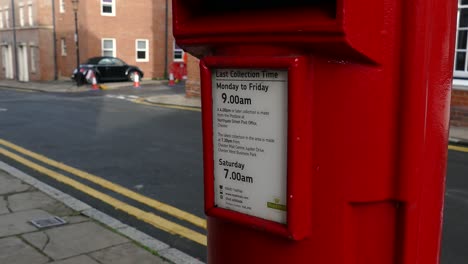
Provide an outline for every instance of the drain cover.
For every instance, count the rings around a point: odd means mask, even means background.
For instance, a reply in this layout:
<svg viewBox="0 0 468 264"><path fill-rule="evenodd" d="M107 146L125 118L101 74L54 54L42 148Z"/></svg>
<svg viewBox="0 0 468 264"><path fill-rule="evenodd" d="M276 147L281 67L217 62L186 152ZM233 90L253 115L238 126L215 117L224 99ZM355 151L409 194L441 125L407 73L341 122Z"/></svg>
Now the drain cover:
<svg viewBox="0 0 468 264"><path fill-rule="evenodd" d="M32 220L29 222L38 228L44 228L56 226L59 226L67 223L65 220L59 217L55 216L47 218Z"/></svg>

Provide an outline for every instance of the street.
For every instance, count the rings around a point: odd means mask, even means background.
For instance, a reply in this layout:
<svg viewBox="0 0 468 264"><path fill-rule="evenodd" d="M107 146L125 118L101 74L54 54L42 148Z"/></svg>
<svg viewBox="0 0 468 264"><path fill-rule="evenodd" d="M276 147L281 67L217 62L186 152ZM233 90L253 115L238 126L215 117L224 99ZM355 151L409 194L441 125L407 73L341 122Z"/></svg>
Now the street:
<svg viewBox="0 0 468 264"><path fill-rule="evenodd" d="M203 218L202 146L200 112L188 111L141 105L125 99L138 93L145 93L144 89L136 91L106 91L65 94L50 94L4 90L0 90L0 128L0 138L64 164L98 176L143 195ZM195 257L205 260L206 247L178 235L171 235L133 217L83 193L2 156L2 160L75 197L112 216ZM154 209L94 184L93 187L120 200L149 212L154 212L204 235L206 231L202 228L188 224L173 217L162 214ZM173 91L152 91L159 94ZM86 181L75 177L80 182Z"/></svg>
<svg viewBox="0 0 468 264"><path fill-rule="evenodd" d="M442 247L442 254L441 263L445 264L466 263L468 259L468 252L465 250L468 243L468 192L468 152L454 151L450 149L449 153L447 175L445 202Z"/></svg>
<svg viewBox="0 0 468 264"><path fill-rule="evenodd" d="M96 190L144 211L153 213L197 233L202 237L206 235L205 227L194 224L197 218L204 219L203 198L202 136L200 112L138 104L133 99L153 94L169 94L175 91L162 88L150 90L133 90L129 89L76 93L42 93L5 89L0 89L0 147L19 154L18 149L7 145L10 143L82 171L78 173L73 173L63 168L59 168L45 159L41 159L41 165L61 173ZM468 241L468 151L449 150L447 175L446 199L441 263L447 264L458 263L465 263L468 258L468 253L465 249ZM11 155L0 155L0 160L5 162L50 185L55 187L128 224L202 261L206 261L206 245L186 234L171 234L129 214L104 201L91 196L74 187L60 182L18 161ZM122 187L193 215L190 219L182 219L173 213L173 209L163 212L140 202L132 196L126 196L109 187L111 182ZM84 172L108 180L107 184L100 184L83 179ZM23 157L32 160L27 154L22 153Z"/></svg>

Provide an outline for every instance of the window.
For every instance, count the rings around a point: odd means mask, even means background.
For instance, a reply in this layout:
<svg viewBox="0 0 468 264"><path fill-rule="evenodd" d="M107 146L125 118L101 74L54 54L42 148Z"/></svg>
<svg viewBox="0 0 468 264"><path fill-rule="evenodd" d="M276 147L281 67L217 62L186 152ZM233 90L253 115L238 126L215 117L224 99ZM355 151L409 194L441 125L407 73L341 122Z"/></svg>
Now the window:
<svg viewBox="0 0 468 264"><path fill-rule="evenodd" d="M98 65L103 65L108 66L112 65L112 60L109 58L105 58L101 59L98 63Z"/></svg>
<svg viewBox="0 0 468 264"><path fill-rule="evenodd" d="M5 73L5 78L8 79L13 79L13 68L12 51L12 47L11 43L10 45L5 42L1 43L0 42L0 46L3 46L2 50L3 66Z"/></svg>
<svg viewBox="0 0 468 264"><path fill-rule="evenodd" d="M5 19L5 27L8 28L9 28L9 11L8 7L5 7L4 11Z"/></svg>
<svg viewBox="0 0 468 264"><path fill-rule="evenodd" d="M102 39L102 56L110 56L115 57L116 55L116 48L115 39Z"/></svg>
<svg viewBox="0 0 468 264"><path fill-rule="evenodd" d="M5 71L7 62L6 55L7 57L7 47L5 43L0 43L2 61L1 69L4 71ZM0 12L1 14L1 10Z"/></svg>
<svg viewBox="0 0 468 264"><path fill-rule="evenodd" d="M174 41L173 57L173 61L178 62L184 61L184 52Z"/></svg>
<svg viewBox="0 0 468 264"><path fill-rule="evenodd" d="M60 0L59 3L59 12L61 13L65 13L65 0Z"/></svg>
<svg viewBox="0 0 468 264"><path fill-rule="evenodd" d="M136 61L142 62L149 61L148 46L149 41L144 39L137 39L136 42Z"/></svg>
<svg viewBox="0 0 468 264"><path fill-rule="evenodd" d="M101 15L106 16L115 16L115 1L117 0L101 0Z"/></svg>
<svg viewBox="0 0 468 264"><path fill-rule="evenodd" d="M111 61L112 65L117 66L125 66L125 63L121 60L117 58L112 58Z"/></svg>
<svg viewBox="0 0 468 264"><path fill-rule="evenodd" d="M34 73L36 72L36 63L37 58L36 53L37 52L36 50L37 46L33 43L31 45L30 43L30 48L31 64L31 72Z"/></svg>
<svg viewBox="0 0 468 264"><path fill-rule="evenodd" d="M3 17L3 12L1 8L0 9L0 29L4 28Z"/></svg>
<svg viewBox="0 0 468 264"><path fill-rule="evenodd" d="M61 38L61 52L62 56L67 56L67 49L66 42L65 38Z"/></svg>
<svg viewBox="0 0 468 264"><path fill-rule="evenodd" d="M19 14L20 26L23 27L25 23L24 11L24 7L23 3L20 3L19 6Z"/></svg>
<svg viewBox="0 0 468 264"><path fill-rule="evenodd" d="M34 24L33 15L33 11L32 2L28 2L28 18L29 26L33 26Z"/></svg>
<svg viewBox="0 0 468 264"><path fill-rule="evenodd" d="M468 58L467 54L468 50L468 0L459 0L458 12L457 33L456 45L455 54L454 77L468 77L468 66L467 62Z"/></svg>

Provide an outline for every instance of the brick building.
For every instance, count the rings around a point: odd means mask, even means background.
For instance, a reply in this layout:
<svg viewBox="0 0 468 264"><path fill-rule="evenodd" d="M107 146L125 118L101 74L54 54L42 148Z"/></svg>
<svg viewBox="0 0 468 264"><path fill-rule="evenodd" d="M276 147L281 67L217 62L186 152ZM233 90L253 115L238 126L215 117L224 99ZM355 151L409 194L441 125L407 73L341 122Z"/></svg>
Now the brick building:
<svg viewBox="0 0 468 264"><path fill-rule="evenodd" d="M189 97L200 97L201 93L200 88L200 78L199 61L198 59L194 57L189 55L188 57L187 64L187 71L186 92L186 96Z"/></svg>
<svg viewBox="0 0 468 264"><path fill-rule="evenodd" d="M172 22L170 0L141 0L137 1L123 0L79 0L77 12L79 49L79 60L81 64L91 57L106 55L118 57L128 63L139 67L145 72L145 78L166 78L170 64L174 61L183 61L184 52L175 45L172 35ZM74 11L72 0L0 0L0 54L1 60L0 79L12 79L16 78L22 81L37 80L52 80L56 78L69 78L77 63Z"/></svg>
<svg viewBox="0 0 468 264"><path fill-rule="evenodd" d="M54 43L53 38L53 26L52 1L20 0L13 1L9 0L0 0L0 79L12 79L16 76L20 81L39 80L48 80L54 77L53 71L49 70L54 68L54 55L52 47Z"/></svg>
<svg viewBox="0 0 468 264"><path fill-rule="evenodd" d="M80 0L78 7L78 19L80 62L84 62L89 57L104 55L116 56L131 64L139 66L145 73L145 78L166 78L172 61L183 61L184 52L175 45L172 35L172 20L170 0ZM58 78L68 78L76 65L76 52L74 14L71 0L0 0L0 79L17 79L21 81L38 80L52 80ZM468 126L468 0L459 0L459 12L457 24L457 39L454 70L454 82L452 94L452 106L451 125ZM187 96L200 96L200 84L198 62L196 58L188 56Z"/></svg>

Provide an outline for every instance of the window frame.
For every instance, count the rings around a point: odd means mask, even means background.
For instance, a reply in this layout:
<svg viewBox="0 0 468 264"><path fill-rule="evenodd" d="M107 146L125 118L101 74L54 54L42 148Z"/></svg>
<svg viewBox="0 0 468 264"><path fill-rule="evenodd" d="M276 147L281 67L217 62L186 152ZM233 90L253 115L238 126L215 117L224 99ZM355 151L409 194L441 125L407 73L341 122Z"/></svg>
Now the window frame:
<svg viewBox="0 0 468 264"><path fill-rule="evenodd" d="M62 36L61 41L61 56L67 56L67 47L66 38L63 38Z"/></svg>
<svg viewBox="0 0 468 264"><path fill-rule="evenodd" d="M107 41L112 41L113 48L112 49L112 57L118 57L116 56L117 52L116 39L114 38L102 38L101 41L101 55L104 56L108 56L104 54L105 51L109 51L111 49L105 49L104 46L104 42Z"/></svg>
<svg viewBox="0 0 468 264"><path fill-rule="evenodd" d="M37 71L37 66L36 68L37 62L36 63L37 57L37 52L38 46L34 43L30 43L30 55L31 67L30 69L31 73L36 73Z"/></svg>
<svg viewBox="0 0 468 264"><path fill-rule="evenodd" d="M101 0L100 8L101 16L116 16L116 0L109 0L112 1L110 4L106 2L103 1L105 0ZM104 6L110 6L112 10L112 12L111 13L103 12Z"/></svg>
<svg viewBox="0 0 468 264"><path fill-rule="evenodd" d="M454 61L453 72L454 78L468 78L468 26L462 27L460 27L461 18L461 14L462 10L464 10L468 11L468 4L463 5L461 0L459 0L458 3L457 19L457 23L455 47ZM464 59L464 69L462 70L457 70L457 59L459 54L464 54L465 58ZM465 48L459 48L459 43L458 43L460 35L461 35L460 32L464 32L467 36L467 41L465 44Z"/></svg>
<svg viewBox="0 0 468 264"><path fill-rule="evenodd" d="M34 26L33 8L33 4L30 0L27 4L28 8L27 6L28 12L28 22L29 26Z"/></svg>
<svg viewBox="0 0 468 264"><path fill-rule="evenodd" d="M3 8L0 7L0 29L3 29L4 27L4 23L3 16L4 18L3 13Z"/></svg>
<svg viewBox="0 0 468 264"><path fill-rule="evenodd" d="M18 5L19 21L20 27L24 27L25 25L24 7L24 3L22 2L21 1Z"/></svg>
<svg viewBox="0 0 468 264"><path fill-rule="evenodd" d="M10 28L9 13L9 6L5 6L4 11L3 9L5 16L4 16L5 18L5 28Z"/></svg>
<svg viewBox="0 0 468 264"><path fill-rule="evenodd" d="M65 13L65 0L59 0L59 13Z"/></svg>
<svg viewBox="0 0 468 264"><path fill-rule="evenodd" d="M184 62L184 57L185 51L179 47L178 46L175 42L174 40L173 45L173 57L172 55L173 62ZM175 56L176 52L182 52L181 54L181 58L179 59L178 57L176 60Z"/></svg>
<svg viewBox="0 0 468 264"><path fill-rule="evenodd" d="M137 62L149 62L149 40L147 39L136 39L135 42L135 58ZM145 58L142 59L138 58L138 52L140 51L144 51L145 53ZM145 42L145 49L140 49L138 46L139 41L140 42Z"/></svg>
<svg viewBox="0 0 468 264"><path fill-rule="evenodd" d="M0 67L3 72L6 72L6 68L7 60L6 55L7 51L7 47L6 43L0 43L0 53L2 58L1 63L2 63L1 67Z"/></svg>

